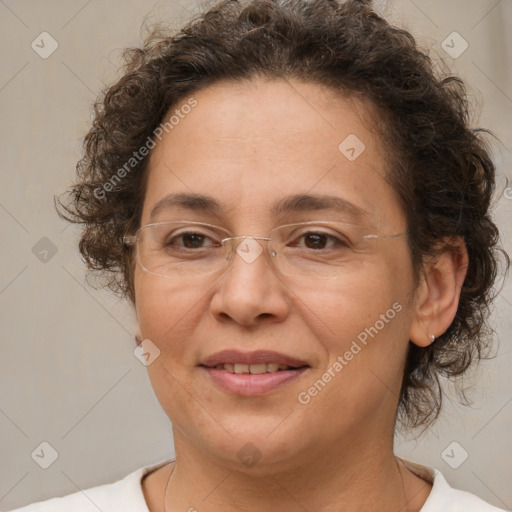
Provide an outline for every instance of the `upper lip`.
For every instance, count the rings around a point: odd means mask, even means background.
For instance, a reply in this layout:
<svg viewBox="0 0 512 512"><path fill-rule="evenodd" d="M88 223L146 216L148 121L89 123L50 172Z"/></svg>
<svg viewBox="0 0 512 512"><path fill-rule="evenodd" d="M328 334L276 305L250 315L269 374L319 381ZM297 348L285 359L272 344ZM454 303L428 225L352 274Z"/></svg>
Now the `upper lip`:
<svg viewBox="0 0 512 512"><path fill-rule="evenodd" d="M213 367L219 364L224 364L228 363L233 364L252 364L275 363L297 368L305 366L309 366L306 362L277 352L266 350L261 350L250 352L243 352L236 350L224 350L211 355L206 358L200 363L202 366Z"/></svg>

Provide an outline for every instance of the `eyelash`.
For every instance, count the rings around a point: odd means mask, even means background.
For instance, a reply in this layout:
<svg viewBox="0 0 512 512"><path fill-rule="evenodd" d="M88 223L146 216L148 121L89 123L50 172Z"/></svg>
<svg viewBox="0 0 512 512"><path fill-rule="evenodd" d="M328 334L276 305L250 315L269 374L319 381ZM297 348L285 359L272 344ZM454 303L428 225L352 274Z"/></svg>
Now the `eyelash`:
<svg viewBox="0 0 512 512"><path fill-rule="evenodd" d="M287 246L298 247L303 245L296 241L303 240L303 244L306 236L312 236L327 237L327 243L333 242L335 246L348 247L349 243L336 235L320 231L315 231L311 230L306 232L295 235L291 237L291 242L288 242ZM166 242L166 246L170 246L173 245L179 247L184 247L183 239L187 236L197 236L203 238L203 243L205 239L213 241L213 243L207 246L202 246L198 248L211 247L217 247L221 245L219 242L215 242L215 239L204 233L197 231L188 231L176 234L175 234ZM181 244L177 245L175 244L176 240L181 240Z"/></svg>
<svg viewBox="0 0 512 512"><path fill-rule="evenodd" d="M176 246L174 242L179 239L183 242L183 238L186 236L192 236L194 235L214 241L214 239L206 234L202 233L198 231L186 231L178 234L174 234L166 241L165 246L172 246L170 245ZM214 242L211 246L216 247L222 244ZM182 242L178 247L185 247Z"/></svg>

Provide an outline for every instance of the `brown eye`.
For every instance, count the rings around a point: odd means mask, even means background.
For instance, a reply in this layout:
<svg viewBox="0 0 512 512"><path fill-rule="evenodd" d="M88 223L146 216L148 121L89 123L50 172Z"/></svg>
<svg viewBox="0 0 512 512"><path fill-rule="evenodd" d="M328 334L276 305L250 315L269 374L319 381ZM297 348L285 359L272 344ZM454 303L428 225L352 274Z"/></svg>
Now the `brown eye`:
<svg viewBox="0 0 512 512"><path fill-rule="evenodd" d="M313 233L309 233L304 235L304 243L307 248L312 249L324 249L328 241L328 236L323 234Z"/></svg>
<svg viewBox="0 0 512 512"><path fill-rule="evenodd" d="M301 247L312 250L331 250L344 248L348 247L347 243L338 237L331 234L320 232L307 232L302 234L292 246Z"/></svg>
<svg viewBox="0 0 512 512"><path fill-rule="evenodd" d="M187 248L198 248L202 247L204 242L207 237L203 235L198 234L194 233L188 233L190 234L185 234L181 236L181 237L183 241L183 246Z"/></svg>
<svg viewBox="0 0 512 512"><path fill-rule="evenodd" d="M168 236L165 245L169 250L173 249L177 250L182 249L202 249L217 246L217 244L207 235L195 232L186 232Z"/></svg>

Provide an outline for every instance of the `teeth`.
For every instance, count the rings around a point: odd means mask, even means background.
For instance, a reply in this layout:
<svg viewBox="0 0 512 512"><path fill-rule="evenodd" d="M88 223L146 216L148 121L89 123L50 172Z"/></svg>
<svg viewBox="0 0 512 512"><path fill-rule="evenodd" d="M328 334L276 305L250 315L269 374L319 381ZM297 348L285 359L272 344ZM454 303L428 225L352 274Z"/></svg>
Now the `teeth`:
<svg viewBox="0 0 512 512"><path fill-rule="evenodd" d="M231 373L240 374L261 374L269 372L276 372L282 370L289 370L290 367L286 365L281 365L277 363L267 363L253 364L249 365L236 363L237 364L228 363L223 364L219 364L214 367L217 369L223 369Z"/></svg>
<svg viewBox="0 0 512 512"><path fill-rule="evenodd" d="M249 366L249 370L251 374L261 374L266 373L266 364L264 363L260 364L253 364Z"/></svg>
<svg viewBox="0 0 512 512"><path fill-rule="evenodd" d="M245 364L234 364L234 373L239 374L245 373L249 373L249 365Z"/></svg>

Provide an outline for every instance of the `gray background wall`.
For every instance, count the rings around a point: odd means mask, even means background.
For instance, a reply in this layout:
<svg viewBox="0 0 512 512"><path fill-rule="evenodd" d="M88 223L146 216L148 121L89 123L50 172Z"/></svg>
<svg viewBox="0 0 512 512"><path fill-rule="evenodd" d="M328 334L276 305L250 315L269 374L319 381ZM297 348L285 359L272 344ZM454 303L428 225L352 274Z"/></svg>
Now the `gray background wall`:
<svg viewBox="0 0 512 512"><path fill-rule="evenodd" d="M1 235L0 306L2 337L0 364L0 507L5 510L48 497L68 493L119 478L140 466L173 456L171 426L153 396L143 365L133 356L133 312L128 305L85 285L84 268L76 251L76 231L57 218L53 208L53 195L64 191L72 179L83 136L90 121L90 106L100 88L114 79L122 47L140 44L140 24L146 14L165 19L177 27L197 9L193 1L115 0L0 0L0 39L2 54L0 75L1 143L0 231ZM391 0L377 2L377 7L398 24L412 31L423 46L444 57L451 68L468 82L474 103L483 105L478 123L493 130L503 143L495 148L500 172L495 210L506 248L511 252L512 185L510 120L512 116L512 0ZM512 393L510 371L512 360L512 291L508 283L497 300L493 319L499 341L498 356L480 367L474 389L475 406L468 410L447 401L442 419L419 440L397 438L396 451L400 456L441 469L452 485L472 491L499 507L511 510ZM48 442L58 453L58 459L46 470L34 462L41 442ZM43 49L38 35L46 31L58 42L58 49L44 60L30 45L39 41L39 54L52 48L47 35ZM51 450L43 445L44 455L38 463L50 462ZM465 449L469 458L456 469L451 468L463 458ZM457 31L470 46L459 56L465 42L452 32ZM451 47L449 57L443 49L443 40Z"/></svg>

